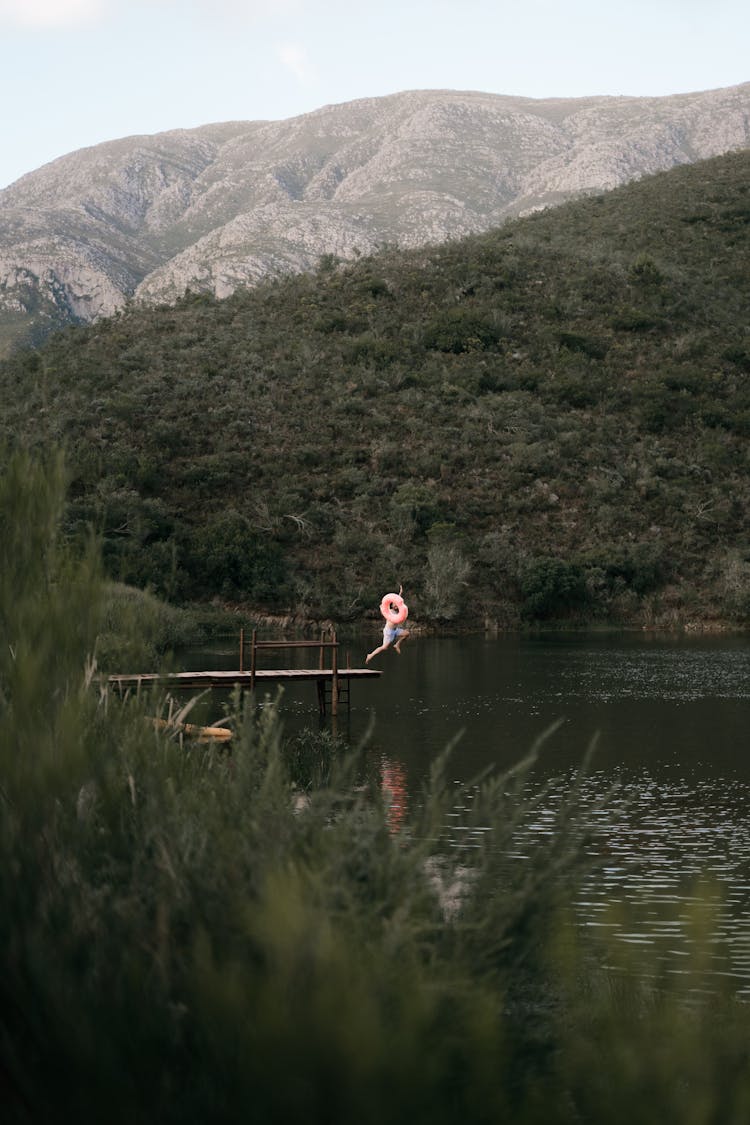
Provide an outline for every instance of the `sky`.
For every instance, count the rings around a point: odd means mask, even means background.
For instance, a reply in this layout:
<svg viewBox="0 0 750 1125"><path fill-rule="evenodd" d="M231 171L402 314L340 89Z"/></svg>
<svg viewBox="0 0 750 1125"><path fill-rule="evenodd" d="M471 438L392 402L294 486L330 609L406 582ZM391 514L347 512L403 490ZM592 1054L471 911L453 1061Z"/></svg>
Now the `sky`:
<svg viewBox="0 0 750 1125"><path fill-rule="evenodd" d="M232 120L284 119L335 103L417 89L471 90L535 98L604 95L656 96L703 91L750 81L750 3L746 0L317 0L0 0L0 104L4 108L0 141L0 188L60 155L113 139Z"/></svg>

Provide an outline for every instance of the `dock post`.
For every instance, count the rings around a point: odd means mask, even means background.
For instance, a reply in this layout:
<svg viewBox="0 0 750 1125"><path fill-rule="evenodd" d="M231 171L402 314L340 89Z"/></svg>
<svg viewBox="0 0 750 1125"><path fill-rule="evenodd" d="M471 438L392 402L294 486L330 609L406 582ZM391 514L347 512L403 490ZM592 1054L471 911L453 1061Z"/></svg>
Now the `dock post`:
<svg viewBox="0 0 750 1125"><path fill-rule="evenodd" d="M335 717L338 713L338 698L339 694L338 673L338 653L337 638L335 630L332 633L332 644L333 660L332 669L332 690L331 694L332 714Z"/></svg>
<svg viewBox="0 0 750 1125"><path fill-rule="evenodd" d="M325 681L323 677L319 677L316 682L318 696L319 710L321 717L325 717L326 713L326 698ZM324 639L325 635L321 629L320 637L319 660L319 669L322 673L325 667Z"/></svg>
<svg viewBox="0 0 750 1125"><path fill-rule="evenodd" d="M244 649L245 645L244 638L244 627L241 627L240 631L239 654L239 670L242 674L244 670Z"/></svg>
<svg viewBox="0 0 750 1125"><path fill-rule="evenodd" d="M251 668L250 670L251 674L250 685L251 691L254 690L255 682L256 662L257 658L256 654L257 650L256 651L257 630L253 629L252 633L251 652Z"/></svg>

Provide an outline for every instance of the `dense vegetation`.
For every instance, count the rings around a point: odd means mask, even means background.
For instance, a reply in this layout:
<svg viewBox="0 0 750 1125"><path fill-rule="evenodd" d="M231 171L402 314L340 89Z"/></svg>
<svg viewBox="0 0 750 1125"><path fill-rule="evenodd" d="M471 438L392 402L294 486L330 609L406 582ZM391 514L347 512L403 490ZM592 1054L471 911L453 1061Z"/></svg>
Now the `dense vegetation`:
<svg viewBox="0 0 750 1125"><path fill-rule="evenodd" d="M438 767L413 819L394 836L382 801L378 762L347 754L330 737L284 742L273 710L238 707L232 756L210 747L180 747L148 721L159 699L114 700L98 688L93 660L108 601L95 542L73 552L60 533L63 474L14 456L0 482L0 811L0 1104L6 1125L119 1122L401 1123L513 1122L517 1125L614 1125L619 1122L741 1125L750 1105L749 1009L705 985L700 962L716 962L709 895L694 893L695 957L629 958L578 927L574 907L592 819L572 783L567 800L547 808L545 794L524 767L459 794ZM443 825L458 800L472 847Z"/></svg>
<svg viewBox="0 0 750 1125"><path fill-rule="evenodd" d="M0 365L6 439L32 447L64 442L73 476L66 522L70 531L92 523L103 535L106 567L113 578L183 601L219 598L269 612L352 620L375 611L385 587L403 582L415 617L438 622L613 621L667 625L712 620L746 623L750 614L749 457L750 411L750 151L678 169L503 226L488 234L413 253L389 250L349 265L324 258L317 273L287 278L221 300L190 293L175 307L136 308L86 329L72 329Z"/></svg>

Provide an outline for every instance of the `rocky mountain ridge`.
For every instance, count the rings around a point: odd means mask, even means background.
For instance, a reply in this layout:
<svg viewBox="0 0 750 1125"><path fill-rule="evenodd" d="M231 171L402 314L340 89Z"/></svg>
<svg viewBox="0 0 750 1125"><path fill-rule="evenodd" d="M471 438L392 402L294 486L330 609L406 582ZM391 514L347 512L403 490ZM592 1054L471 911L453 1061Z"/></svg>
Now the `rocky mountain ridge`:
<svg viewBox="0 0 750 1125"><path fill-rule="evenodd" d="M285 121L232 122L121 139L71 153L21 178L0 193L0 354L19 343L37 341L55 327L112 314L130 299L169 304L189 289L224 295L267 276L312 268L324 254L349 259L386 243L414 247L488 229L512 217L561 202L578 194L605 191L632 179L750 145L750 85L661 98L607 97L535 100L472 92L416 91L334 105Z"/></svg>

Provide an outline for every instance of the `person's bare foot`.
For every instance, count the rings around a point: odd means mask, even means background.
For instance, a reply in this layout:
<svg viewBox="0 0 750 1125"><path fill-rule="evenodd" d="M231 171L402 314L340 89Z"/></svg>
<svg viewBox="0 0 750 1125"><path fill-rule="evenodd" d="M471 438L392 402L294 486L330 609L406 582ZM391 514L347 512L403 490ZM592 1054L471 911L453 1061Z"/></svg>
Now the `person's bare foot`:
<svg viewBox="0 0 750 1125"><path fill-rule="evenodd" d="M366 665L370 663L370 661L372 658L372 654L367 654L366 657L365 661Z"/></svg>
<svg viewBox="0 0 750 1125"><path fill-rule="evenodd" d="M401 655L401 651L400 646L397 644L392 647L394 647L394 651L400 655Z"/></svg>

